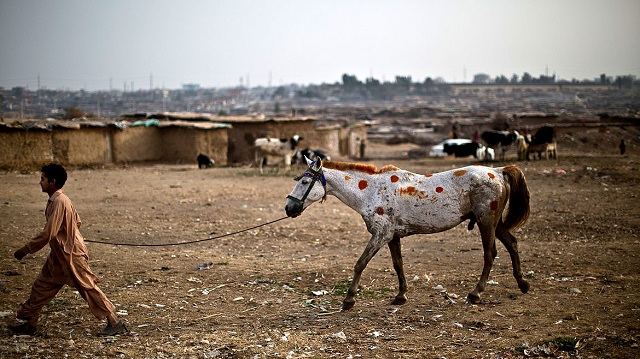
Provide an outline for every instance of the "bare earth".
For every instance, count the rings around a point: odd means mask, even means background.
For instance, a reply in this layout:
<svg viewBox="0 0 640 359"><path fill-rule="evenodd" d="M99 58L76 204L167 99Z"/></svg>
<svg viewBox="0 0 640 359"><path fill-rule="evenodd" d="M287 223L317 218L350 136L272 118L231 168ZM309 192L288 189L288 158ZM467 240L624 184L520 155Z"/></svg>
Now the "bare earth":
<svg viewBox="0 0 640 359"><path fill-rule="evenodd" d="M623 157L617 151L620 136L634 136L638 133L594 131L560 137L558 160L521 162L531 190L533 212L527 225L513 233L518 237L523 267L532 289L521 295L513 278L508 252L498 243L498 257L480 305L466 303L466 294L473 289L482 268L482 252L478 229L467 231L465 223L444 233L403 238L403 255L410 288L406 305L390 305L398 287L388 251L382 250L366 268L354 309L340 313L340 307L356 261L370 237L360 216L333 197L308 209L301 217L285 220L239 234L189 245L161 247L128 247L88 243L92 269L102 278L101 287L114 304L131 332L111 339L94 335L105 324L95 319L74 289L66 287L42 312L40 334L33 337L12 335L7 326L15 323L15 311L26 296L48 253L48 247L18 263L11 255L43 226L46 195L38 190L39 171L1 173L0 234L0 356L8 358L30 357L73 358L115 357L268 358L332 357L343 358L492 358L521 357L630 358L639 356L640 324L640 218L639 213L640 149L631 143ZM92 169L69 169L70 179L65 188L83 219L82 233L89 240L132 243L173 243L217 236L284 217L285 198L295 183L290 179L301 172L259 175L254 168L215 168L199 171L195 165L146 165ZM403 154L416 146L387 147L373 144L368 147L371 164L390 164L424 174L475 163L472 159L407 159ZM513 151L509 161L491 163L494 167L515 162ZM197 266L211 262L211 269L197 270Z"/></svg>

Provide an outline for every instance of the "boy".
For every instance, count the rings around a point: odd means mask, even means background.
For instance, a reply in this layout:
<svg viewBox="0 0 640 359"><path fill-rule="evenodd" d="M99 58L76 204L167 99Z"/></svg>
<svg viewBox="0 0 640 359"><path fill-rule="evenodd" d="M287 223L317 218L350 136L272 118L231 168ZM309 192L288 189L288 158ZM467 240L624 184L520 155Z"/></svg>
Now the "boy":
<svg viewBox="0 0 640 359"><path fill-rule="evenodd" d="M80 294L87 302L92 313L99 319L107 319L107 326L97 335L110 336L127 332L123 322L119 320L115 312L115 308L98 287L99 278L90 270L88 263L88 253L79 229L81 222L80 218L70 200L61 190L67 179L67 173L61 165L52 163L42 167L40 184L42 191L48 194L49 198L45 212L46 224L43 231L14 253L14 257L19 260L28 254L37 252L48 243L51 249L50 253L39 275L32 286L30 297L21 306L17 312L17 318L27 322L9 328L15 333L33 335L37 330L37 322L42 309L59 291L65 284L76 288Z"/></svg>

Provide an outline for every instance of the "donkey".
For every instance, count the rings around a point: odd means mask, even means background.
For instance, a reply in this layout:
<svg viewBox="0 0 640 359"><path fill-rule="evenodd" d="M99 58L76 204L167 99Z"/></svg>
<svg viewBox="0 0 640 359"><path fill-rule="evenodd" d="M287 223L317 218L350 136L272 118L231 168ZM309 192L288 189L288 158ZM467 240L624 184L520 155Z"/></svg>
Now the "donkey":
<svg viewBox="0 0 640 359"><path fill-rule="evenodd" d="M527 222L530 211L530 193L522 170L513 165L497 168L481 166L470 166L438 173L422 175L399 169L391 164L378 169L374 166L354 163L311 161L307 159L308 167L302 175L296 178L297 183L287 198L285 208L287 216L294 218L302 214L307 207L318 201L324 201L327 195L333 195L362 216L371 237L355 266L353 278L342 306L343 311L354 307L356 294L361 275L368 263L386 243L390 251L394 268L399 282L399 290L392 304L399 305L406 303L408 287L404 272L400 239L408 235L436 233L448 230L467 220L470 231L477 222L480 231L484 254L484 266L478 283L468 295L467 300L474 305L480 302L480 293L484 291L497 252L495 244L496 237L502 242L510 254L514 276L522 293L527 293L529 285L522 275L517 240L509 231ZM503 214L508 203L508 208L503 220Z"/></svg>

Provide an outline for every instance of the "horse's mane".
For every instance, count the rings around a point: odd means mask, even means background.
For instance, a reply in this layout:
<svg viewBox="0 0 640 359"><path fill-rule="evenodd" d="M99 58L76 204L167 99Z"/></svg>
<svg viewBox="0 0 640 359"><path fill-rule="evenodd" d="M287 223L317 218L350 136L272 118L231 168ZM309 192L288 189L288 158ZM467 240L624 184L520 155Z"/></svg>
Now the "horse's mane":
<svg viewBox="0 0 640 359"><path fill-rule="evenodd" d="M343 162L337 162L328 161L322 162L323 168L334 169L344 171L353 170L362 172L370 174L374 174L379 173L398 170L400 169L393 165L386 165L379 169L374 165L370 164L366 164Z"/></svg>

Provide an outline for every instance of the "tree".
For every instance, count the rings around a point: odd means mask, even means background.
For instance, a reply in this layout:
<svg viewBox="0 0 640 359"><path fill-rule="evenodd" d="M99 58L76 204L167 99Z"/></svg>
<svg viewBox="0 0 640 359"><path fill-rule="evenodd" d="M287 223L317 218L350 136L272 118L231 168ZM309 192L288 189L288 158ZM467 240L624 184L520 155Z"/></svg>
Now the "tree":
<svg viewBox="0 0 640 359"><path fill-rule="evenodd" d="M513 84L517 84L519 80L519 78L517 74L513 74L510 81Z"/></svg>
<svg viewBox="0 0 640 359"><path fill-rule="evenodd" d="M522 77L521 83L522 82L524 84L531 84L533 81L533 77L527 72L525 72Z"/></svg>
<svg viewBox="0 0 640 359"><path fill-rule="evenodd" d="M363 84L357 79L355 75L351 75L343 74L342 78L343 84L345 91L350 92L354 91L359 85Z"/></svg>
<svg viewBox="0 0 640 359"><path fill-rule="evenodd" d="M506 76L502 75L496 77L495 82L497 84L508 84L509 82L509 81Z"/></svg>

